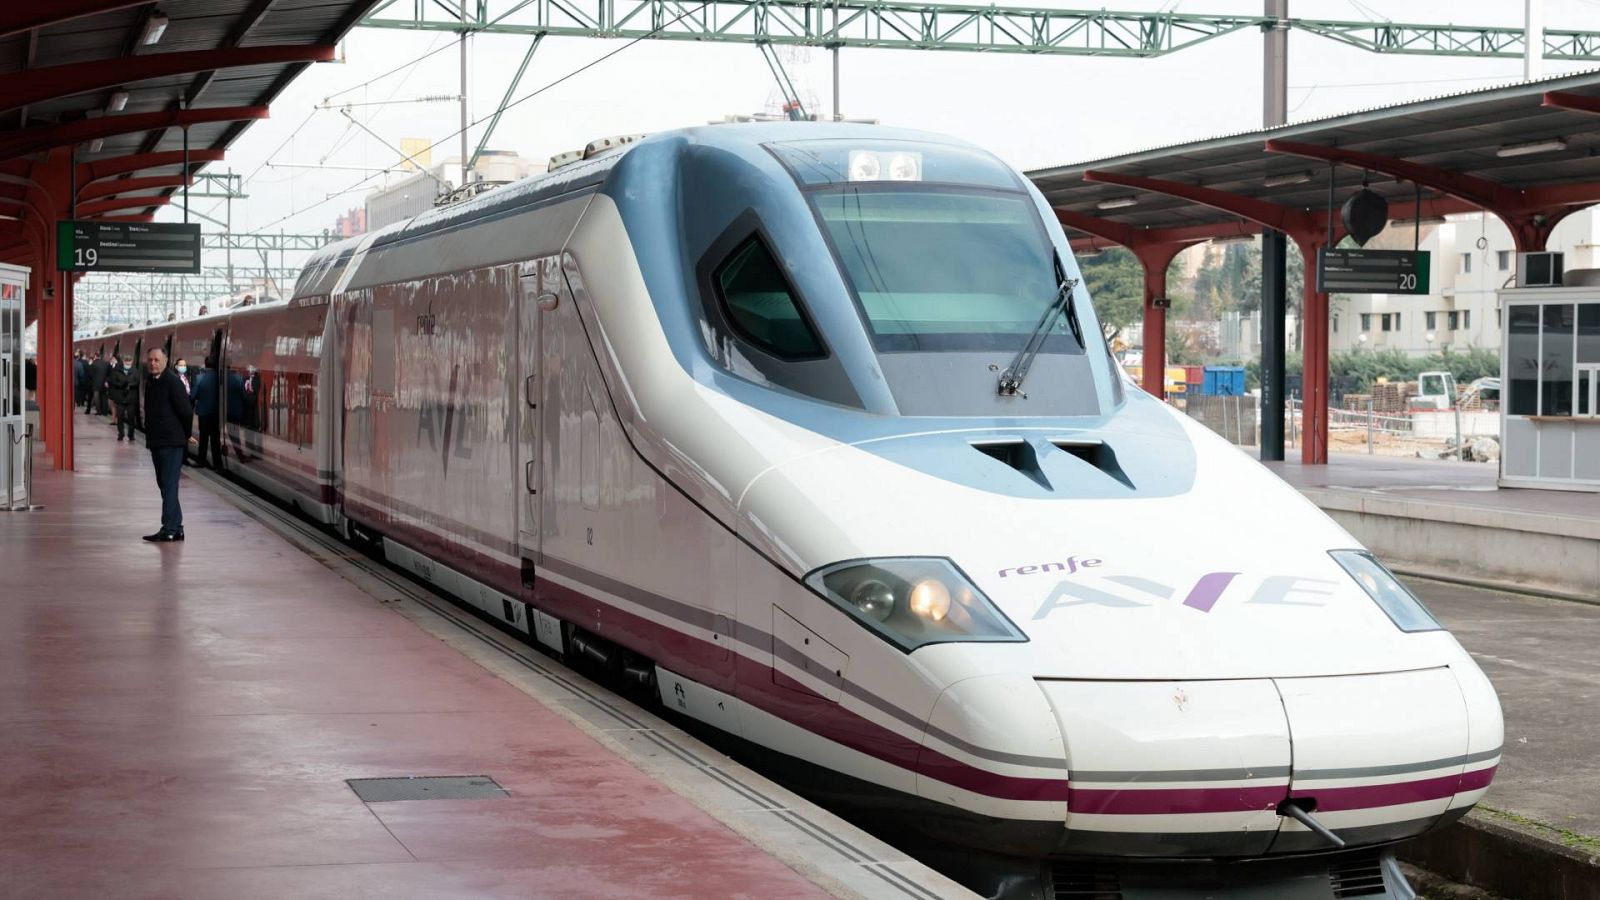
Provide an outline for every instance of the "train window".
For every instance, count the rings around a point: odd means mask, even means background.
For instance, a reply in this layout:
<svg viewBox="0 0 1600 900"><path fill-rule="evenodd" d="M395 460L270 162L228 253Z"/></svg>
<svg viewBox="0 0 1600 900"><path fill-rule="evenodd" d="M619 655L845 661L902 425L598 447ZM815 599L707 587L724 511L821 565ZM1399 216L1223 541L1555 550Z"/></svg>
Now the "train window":
<svg viewBox="0 0 1600 900"><path fill-rule="evenodd" d="M717 269L715 279L724 314L741 337L763 350L781 359L814 359L826 355L817 334L801 309L777 262L759 236L751 236L732 253Z"/></svg>
<svg viewBox="0 0 1600 900"><path fill-rule="evenodd" d="M700 288L700 330L706 352L720 369L740 379L785 392L858 409L863 402L839 360L831 351L808 307L805 297L788 277L786 268L772 249L775 245L753 209L744 211L705 250L695 268Z"/></svg>

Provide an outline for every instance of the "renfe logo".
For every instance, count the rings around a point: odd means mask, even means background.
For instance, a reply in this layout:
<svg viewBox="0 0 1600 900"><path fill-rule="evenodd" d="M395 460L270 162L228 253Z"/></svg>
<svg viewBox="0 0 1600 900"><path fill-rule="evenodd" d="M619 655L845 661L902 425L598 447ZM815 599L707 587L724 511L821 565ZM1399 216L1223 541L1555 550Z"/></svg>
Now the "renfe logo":
<svg viewBox="0 0 1600 900"><path fill-rule="evenodd" d="M1065 571L1069 574L1073 574L1079 571L1080 567L1084 569L1099 567L1103 564L1101 558L1088 558L1080 561L1074 556L1069 556L1065 562L1053 562L1035 565L1027 565L1002 569L998 573L999 578L1005 578L1010 575L1023 576L1053 571Z"/></svg>

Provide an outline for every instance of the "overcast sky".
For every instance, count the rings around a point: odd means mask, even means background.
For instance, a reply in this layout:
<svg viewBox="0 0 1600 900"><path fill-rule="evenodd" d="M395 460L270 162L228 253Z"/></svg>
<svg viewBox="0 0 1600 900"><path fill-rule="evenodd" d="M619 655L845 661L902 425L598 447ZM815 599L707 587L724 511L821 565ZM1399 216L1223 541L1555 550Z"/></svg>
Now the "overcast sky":
<svg viewBox="0 0 1600 900"><path fill-rule="evenodd" d="M1143 60L855 49L842 53L842 114L954 135L978 143L1023 169L1078 161L1261 126L1262 36L1250 30L1161 57ZM339 111L315 109L326 97L353 103L457 94L460 60L455 46L384 78L382 73L456 40L449 34L355 29L342 45L344 62L312 65L278 98L267 121L255 123L212 170L246 173L248 200L234 204L234 231L320 232L382 182L361 172L266 165L390 166L399 156L387 146L407 137L442 140L460 128L454 101L350 108L382 141L351 125ZM775 98L772 78L757 47L645 40L505 113L490 145L540 160L606 135L653 132L766 109ZM1519 80L1521 60L1377 55L1293 30L1289 42L1289 118L1299 120ZM1294 17L1353 20L1383 17L1396 21L1520 26L1523 0L1454 0L1448 4L1414 0L1290 0ZM471 40L467 91L472 120L489 116L499 102L528 42L522 37L481 34ZM621 46L623 42L552 37L542 44L515 96L524 96ZM1179 12L1259 14L1261 0L1103 0L1092 5L1146 11L1176 6ZM790 74L829 113L832 84L830 53L813 48ZM1546 0L1546 26L1600 30L1600 0ZM458 137L435 149L434 161L458 155ZM1546 75L1579 69L1572 63L1546 62ZM1084 3L1019 3L1012 5L1082 7ZM180 219L175 203L160 218ZM474 146L484 125L470 130ZM196 200L201 211L218 201Z"/></svg>

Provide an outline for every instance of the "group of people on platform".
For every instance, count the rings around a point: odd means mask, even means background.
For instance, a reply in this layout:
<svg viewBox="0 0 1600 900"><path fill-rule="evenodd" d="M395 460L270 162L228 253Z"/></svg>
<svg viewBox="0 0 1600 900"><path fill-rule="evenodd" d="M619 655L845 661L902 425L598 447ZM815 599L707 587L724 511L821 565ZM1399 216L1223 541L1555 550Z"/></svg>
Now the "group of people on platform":
<svg viewBox="0 0 1600 900"><path fill-rule="evenodd" d="M113 415L120 440L133 441L135 424L144 429L162 499L161 530L143 537L148 541L162 543L184 540L182 514L178 499L178 483L190 443L196 445L197 467L221 466L219 378L215 359L208 357L201 371L191 374L186 359L180 357L169 367L165 352L159 348L150 350L144 371L136 371L132 357L78 351L74 361L75 399L84 406L85 414ZM199 440L191 436L194 418L199 417ZM143 406L140 410L141 378Z"/></svg>
<svg viewBox="0 0 1600 900"><path fill-rule="evenodd" d="M143 427L144 416L140 406L140 382L148 373L137 366L131 355L88 353L78 350L74 362L75 399L87 414L110 415L117 429L118 440L134 441L134 427ZM220 464L222 453L220 436L219 403L220 380L214 359L207 357L204 368L192 373L186 359L179 356L170 367L190 402L193 416L199 419L199 436L196 465L202 468Z"/></svg>

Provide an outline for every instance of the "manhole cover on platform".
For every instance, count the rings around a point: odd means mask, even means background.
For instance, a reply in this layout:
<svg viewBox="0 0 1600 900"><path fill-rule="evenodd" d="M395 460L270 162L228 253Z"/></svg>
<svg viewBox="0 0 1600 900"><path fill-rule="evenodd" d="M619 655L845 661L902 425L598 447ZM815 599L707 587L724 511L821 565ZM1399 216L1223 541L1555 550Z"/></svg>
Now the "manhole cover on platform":
<svg viewBox="0 0 1600 900"><path fill-rule="evenodd" d="M351 779L346 781L364 802L377 802L440 799L481 799L506 797L510 794L489 777L481 776L440 776Z"/></svg>

